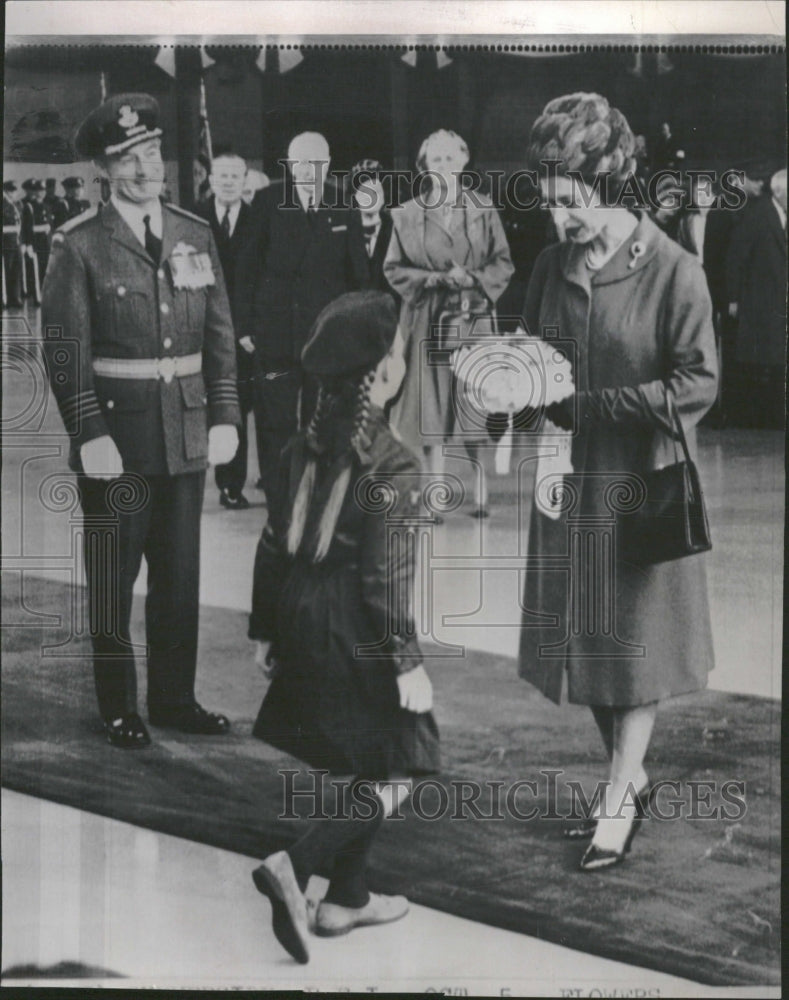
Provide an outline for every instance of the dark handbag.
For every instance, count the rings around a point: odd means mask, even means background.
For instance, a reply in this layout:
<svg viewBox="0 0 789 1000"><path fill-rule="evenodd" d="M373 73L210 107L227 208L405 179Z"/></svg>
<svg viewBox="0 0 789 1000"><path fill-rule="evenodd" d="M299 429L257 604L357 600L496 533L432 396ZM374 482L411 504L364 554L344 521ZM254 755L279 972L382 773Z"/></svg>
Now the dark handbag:
<svg viewBox="0 0 789 1000"><path fill-rule="evenodd" d="M617 546L619 555L624 561L645 565L661 563L708 551L712 548L707 515L697 469L690 455L684 430L671 393L667 393L667 407L674 437L675 457L677 439L681 443L685 460L641 475L646 497L636 510L618 515Z"/></svg>

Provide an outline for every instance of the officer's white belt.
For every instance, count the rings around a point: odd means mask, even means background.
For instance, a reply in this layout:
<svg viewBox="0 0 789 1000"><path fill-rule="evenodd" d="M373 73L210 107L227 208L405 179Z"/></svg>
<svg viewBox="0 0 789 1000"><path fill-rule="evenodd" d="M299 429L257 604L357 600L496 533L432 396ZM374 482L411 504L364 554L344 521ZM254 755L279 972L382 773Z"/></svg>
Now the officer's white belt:
<svg viewBox="0 0 789 1000"><path fill-rule="evenodd" d="M49 232L51 228L49 224L41 224L33 226L33 232L40 233Z"/></svg>
<svg viewBox="0 0 789 1000"><path fill-rule="evenodd" d="M149 380L161 378L168 383L175 377L187 376L199 373L202 369L202 354L198 352L190 355L152 359L116 359L96 357L92 362L93 371L97 375L111 378Z"/></svg>
<svg viewBox="0 0 789 1000"><path fill-rule="evenodd" d="M10 233L19 233L20 229L19 225L3 225L3 234Z"/></svg>

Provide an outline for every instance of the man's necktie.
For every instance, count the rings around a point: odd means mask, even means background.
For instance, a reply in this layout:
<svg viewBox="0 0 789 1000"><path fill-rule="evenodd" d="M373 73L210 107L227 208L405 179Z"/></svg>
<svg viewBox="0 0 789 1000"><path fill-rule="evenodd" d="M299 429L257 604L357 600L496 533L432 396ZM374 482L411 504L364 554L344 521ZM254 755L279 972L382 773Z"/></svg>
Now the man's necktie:
<svg viewBox="0 0 789 1000"><path fill-rule="evenodd" d="M144 237L145 249L154 262L158 265L160 261L162 245L162 240L153 233L151 229L151 219L150 215L145 215L143 219L144 225Z"/></svg>
<svg viewBox="0 0 789 1000"><path fill-rule="evenodd" d="M220 224L220 228L222 235L225 240L229 240L231 235L229 213L229 206L225 208L225 212Z"/></svg>
<svg viewBox="0 0 789 1000"><path fill-rule="evenodd" d="M363 224L363 232L365 240L367 253L368 257L372 257L374 251L375 241L375 237L378 230L378 225L374 223L372 224Z"/></svg>

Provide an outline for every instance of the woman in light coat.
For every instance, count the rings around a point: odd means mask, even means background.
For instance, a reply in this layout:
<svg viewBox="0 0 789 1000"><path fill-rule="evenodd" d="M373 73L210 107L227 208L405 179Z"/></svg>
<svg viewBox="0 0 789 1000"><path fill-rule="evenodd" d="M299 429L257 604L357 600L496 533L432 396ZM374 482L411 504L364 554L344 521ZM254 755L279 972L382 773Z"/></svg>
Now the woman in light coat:
<svg viewBox="0 0 789 1000"><path fill-rule="evenodd" d="M499 214L490 200L478 192L461 191L460 174L469 161L468 146L456 133L441 129L424 140L417 161L418 170L427 173L424 194L391 211L394 228L384 265L384 275L402 300L400 327L406 342L407 370L402 392L391 413L392 425L410 449L423 456L427 470L440 480L444 471L443 446L455 427L453 379L448 357L436 363L428 360L428 353L441 346L437 328L442 312L460 312L463 299L475 300L490 314L514 271ZM481 466L477 477L476 515L485 517L487 499L484 474ZM469 438L470 451L475 457L474 444Z"/></svg>

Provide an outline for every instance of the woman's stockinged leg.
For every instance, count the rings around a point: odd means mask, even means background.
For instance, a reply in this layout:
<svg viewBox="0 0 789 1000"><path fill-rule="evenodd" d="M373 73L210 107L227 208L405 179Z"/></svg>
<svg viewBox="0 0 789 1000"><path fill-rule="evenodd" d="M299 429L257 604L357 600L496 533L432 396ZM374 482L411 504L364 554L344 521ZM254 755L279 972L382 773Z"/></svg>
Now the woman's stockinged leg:
<svg viewBox="0 0 789 1000"><path fill-rule="evenodd" d="M643 763L652 734L657 708L657 701L646 705L629 708L614 708L613 713L613 743L612 778L606 793L606 807L598 823L593 842L597 847L608 850L620 850L626 841L636 814L635 792L643 788L647 781Z"/></svg>

